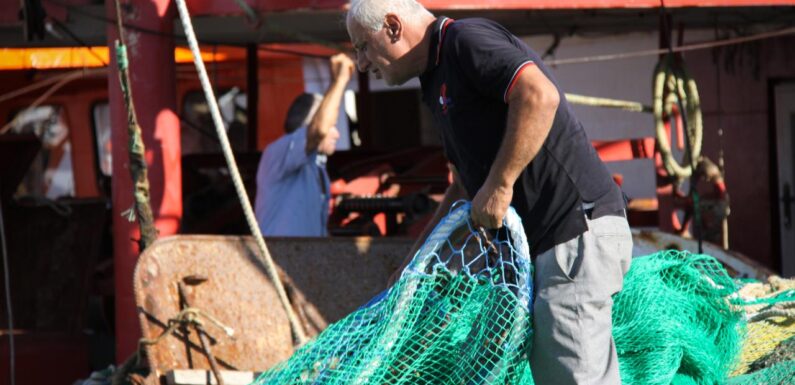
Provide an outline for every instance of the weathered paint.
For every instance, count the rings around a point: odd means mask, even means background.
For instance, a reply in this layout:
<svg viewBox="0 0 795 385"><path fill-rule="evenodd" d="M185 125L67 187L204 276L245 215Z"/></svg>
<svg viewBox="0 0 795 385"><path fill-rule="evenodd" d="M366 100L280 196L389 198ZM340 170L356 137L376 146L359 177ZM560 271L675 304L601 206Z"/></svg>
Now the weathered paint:
<svg viewBox="0 0 795 385"><path fill-rule="evenodd" d="M169 319L175 317L180 310L176 283L191 275L200 275L209 278L206 282L186 289L191 305L212 316L225 325L234 329L234 338L230 338L210 321L203 319L205 329L213 337L212 352L223 369L260 371L289 357L293 350L290 328L275 291L256 255L256 245L250 237L197 236L176 236L160 240L142 254L135 272L135 298L140 310L138 317L144 337L154 339L163 332ZM292 304L310 336L316 335L330 323L339 320L383 290L390 275L400 264L412 245L409 239L334 238L268 238L266 242L283 279ZM209 369L209 364L200 349L200 343L195 332L190 333L187 346L182 332L176 332L156 345L147 347L147 357L156 375L163 375L170 369L189 367L192 360L193 368Z"/></svg>

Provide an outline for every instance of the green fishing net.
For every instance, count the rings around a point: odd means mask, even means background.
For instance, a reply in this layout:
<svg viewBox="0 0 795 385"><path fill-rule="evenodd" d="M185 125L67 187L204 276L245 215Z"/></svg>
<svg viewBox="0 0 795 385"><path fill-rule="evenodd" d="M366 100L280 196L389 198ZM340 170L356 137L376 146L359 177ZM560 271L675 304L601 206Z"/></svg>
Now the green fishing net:
<svg viewBox="0 0 795 385"><path fill-rule="evenodd" d="M738 287L719 262L712 257L673 250L667 250L647 256L635 258L624 282L624 289L614 297L613 318L613 334L618 351L621 377L624 384L678 384L722 384L728 376L740 351L744 323L742 310L731 303L731 297Z"/></svg>
<svg viewBox="0 0 795 385"><path fill-rule="evenodd" d="M512 209L507 216L505 228L496 234L482 235L468 224L469 204L462 204L441 221L396 283L388 292L329 327L314 340L301 348L287 361L264 373L256 380L257 384L501 384L527 384L532 382L525 354L526 345L532 332L529 306L532 295L531 267L527 243L518 217Z"/></svg>
<svg viewBox="0 0 795 385"><path fill-rule="evenodd" d="M451 211L436 228L393 287L324 331L314 340L297 350L290 359L263 373L254 384L465 384L534 384L525 352L531 347L533 282L528 247L520 219L511 208L502 230L488 234L469 225L469 205L464 203ZM669 250L634 259L624 282L624 289L614 297L613 332L618 352L622 381L625 385L684 384L774 385L792 383L793 362L770 363L753 373L736 371L747 330L744 303L737 295L738 286L716 258Z"/></svg>

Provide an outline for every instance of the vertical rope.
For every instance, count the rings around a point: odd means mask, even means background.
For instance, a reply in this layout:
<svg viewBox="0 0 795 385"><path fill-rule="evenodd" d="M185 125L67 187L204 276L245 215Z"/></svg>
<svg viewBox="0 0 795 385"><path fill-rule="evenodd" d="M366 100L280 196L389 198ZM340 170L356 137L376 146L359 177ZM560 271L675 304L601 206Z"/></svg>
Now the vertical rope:
<svg viewBox="0 0 795 385"><path fill-rule="evenodd" d="M189 14L184 0L175 0L182 24L192 53L199 77L221 145L223 153L228 165L233 182L244 212L245 218L262 256L267 273L274 285L289 320L295 340L299 345L305 343L307 338L299 321L292 308L276 269L262 236L236 164L234 157L224 126L213 90L208 77L207 72L200 53L197 40L191 23ZM256 108L256 106L249 106L249 108Z"/></svg>
<svg viewBox="0 0 795 385"><path fill-rule="evenodd" d="M124 40L124 33L119 0L115 0L116 8L119 38L115 43L116 47L117 63L119 71L120 84L127 111L129 147L129 166L134 188L133 194L134 198L133 207L123 213L131 223L137 218L139 223L141 236L138 242L140 253L157 239L157 231L154 225L154 219L150 203L150 197L147 166L144 156L145 146L142 138L141 129L137 121L131 89L129 83L129 73L126 46Z"/></svg>
<svg viewBox="0 0 795 385"><path fill-rule="evenodd" d="M718 162L718 169L719 167L721 177L725 178L724 146L723 141L724 132L723 127L723 112L721 94L721 73L722 69L720 65L720 48L715 48L716 53L715 58L716 87L718 110L718 143L719 147ZM727 250L729 249L728 216L725 216L721 222L722 244L723 249ZM718 37L717 23L716 22L715 31L715 37Z"/></svg>

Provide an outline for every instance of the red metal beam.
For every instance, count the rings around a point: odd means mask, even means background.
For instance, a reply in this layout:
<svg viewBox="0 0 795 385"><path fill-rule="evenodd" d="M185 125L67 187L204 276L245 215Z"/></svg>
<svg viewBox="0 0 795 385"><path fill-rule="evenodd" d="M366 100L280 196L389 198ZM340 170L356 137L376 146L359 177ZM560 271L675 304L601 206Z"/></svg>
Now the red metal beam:
<svg viewBox="0 0 795 385"><path fill-rule="evenodd" d="M455 10L524 10L547 9L605 9L618 8L622 9L645 8L655 8L660 6L660 0L572 0L568 1L550 0L419 0L428 8L436 11ZM254 0L248 2L253 9L262 12L301 10L342 10L348 5L348 0ZM737 7L760 6L788 6L795 5L795 0L665 0L665 6L670 8L685 7ZM188 3L192 15L243 15L242 9L233 2L222 2L209 0L193 0Z"/></svg>
<svg viewBox="0 0 795 385"><path fill-rule="evenodd" d="M655 8L660 6L660 0L572 0L568 1L550 0L420 0L429 9L443 10L448 9L578 9L634 8ZM679 0L665 0L665 6L670 8L683 7L729 7L793 5L795 1L790 0Z"/></svg>
<svg viewBox="0 0 795 385"><path fill-rule="evenodd" d="M182 212L180 129L179 119L176 113L176 80L174 56L174 41L168 37L126 31L125 35L128 46L130 81L137 115L146 149L145 157L147 162L150 187L150 199L156 224L160 237L177 233ZM108 81L112 136L113 173L112 184L112 208L114 243L114 275L116 291L116 357L118 362L124 361L135 351L141 334L133 292L133 274L139 254L136 241L140 236L136 223L131 223L121 214L133 205L133 187L128 165L128 153L127 116L114 55L114 60L111 64ZM131 20L124 16L125 22L133 22L142 27L167 34L172 32L176 12L171 0L132 0L125 2L133 10L128 14ZM115 24L107 27L108 45L112 50L118 34ZM108 0L106 9L109 17L116 18L114 2Z"/></svg>
<svg viewBox="0 0 795 385"><path fill-rule="evenodd" d="M592 144L596 149L600 157L603 162L623 161L635 159L651 158L654 153L655 140L652 136L648 138L619 140L615 141L593 141Z"/></svg>

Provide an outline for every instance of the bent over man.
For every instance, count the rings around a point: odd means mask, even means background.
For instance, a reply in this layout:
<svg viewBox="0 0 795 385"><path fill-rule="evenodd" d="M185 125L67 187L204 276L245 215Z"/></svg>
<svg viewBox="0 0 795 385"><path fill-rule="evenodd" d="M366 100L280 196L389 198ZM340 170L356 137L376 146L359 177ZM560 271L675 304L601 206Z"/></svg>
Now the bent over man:
<svg viewBox="0 0 795 385"><path fill-rule="evenodd" d="M330 58L331 83L324 96L305 93L297 97L289 109L285 124L285 134L266 148L261 157L257 173L256 215L263 235L270 236L326 236L329 206L329 180L325 165L328 156L334 153L339 134L336 124L343 95L354 69L353 61L346 54L338 54Z"/></svg>
<svg viewBox="0 0 795 385"><path fill-rule="evenodd" d="M612 295L619 291L630 263L632 242L622 194L597 155L553 77L535 52L497 23L483 19L454 20L433 15L413 0L352 0L346 22L360 71L370 71L393 86L419 76L423 97L441 134L446 157L454 167L454 181L447 191L435 217L417 244L421 242L456 199L472 199L472 222L488 228L499 228L510 204L521 216L535 264L534 339L528 355L536 384L620 384L617 356L611 332Z"/></svg>

